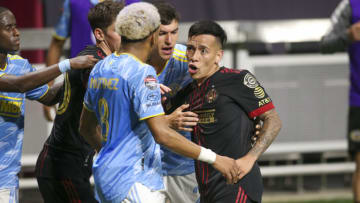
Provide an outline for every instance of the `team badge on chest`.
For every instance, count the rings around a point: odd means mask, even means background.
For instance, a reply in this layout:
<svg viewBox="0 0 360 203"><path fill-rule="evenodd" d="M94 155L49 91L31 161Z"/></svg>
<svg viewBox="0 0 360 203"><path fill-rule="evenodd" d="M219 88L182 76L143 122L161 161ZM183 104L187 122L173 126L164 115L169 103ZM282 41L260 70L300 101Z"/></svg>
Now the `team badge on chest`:
<svg viewBox="0 0 360 203"><path fill-rule="evenodd" d="M207 92L209 93L206 94L206 99L208 103L212 103L217 99L218 95L217 91L215 90L214 85L211 90Z"/></svg>

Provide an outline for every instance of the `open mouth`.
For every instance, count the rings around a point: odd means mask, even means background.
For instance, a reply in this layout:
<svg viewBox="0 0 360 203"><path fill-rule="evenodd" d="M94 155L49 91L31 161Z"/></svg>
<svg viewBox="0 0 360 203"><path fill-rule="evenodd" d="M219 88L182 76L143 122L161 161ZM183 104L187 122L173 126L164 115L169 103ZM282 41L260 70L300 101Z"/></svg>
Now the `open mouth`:
<svg viewBox="0 0 360 203"><path fill-rule="evenodd" d="M189 63L188 68L189 73L193 74L197 72L198 70L198 69L195 65L191 64L190 65Z"/></svg>
<svg viewBox="0 0 360 203"><path fill-rule="evenodd" d="M173 48L171 47L164 47L163 49L162 47L162 52L165 54L169 55L172 54Z"/></svg>

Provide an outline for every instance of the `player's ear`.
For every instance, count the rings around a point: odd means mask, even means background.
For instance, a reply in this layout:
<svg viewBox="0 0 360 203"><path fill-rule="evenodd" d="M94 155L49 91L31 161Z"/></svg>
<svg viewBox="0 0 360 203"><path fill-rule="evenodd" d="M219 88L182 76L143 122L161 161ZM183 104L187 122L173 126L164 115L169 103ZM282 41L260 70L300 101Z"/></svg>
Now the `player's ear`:
<svg viewBox="0 0 360 203"><path fill-rule="evenodd" d="M218 66L219 64L222 59L224 52L222 49L219 49L216 53L215 58L215 62Z"/></svg>
<svg viewBox="0 0 360 203"><path fill-rule="evenodd" d="M105 39L105 35L102 29L99 28L95 28L94 32L93 32L95 37L97 41L104 41Z"/></svg>

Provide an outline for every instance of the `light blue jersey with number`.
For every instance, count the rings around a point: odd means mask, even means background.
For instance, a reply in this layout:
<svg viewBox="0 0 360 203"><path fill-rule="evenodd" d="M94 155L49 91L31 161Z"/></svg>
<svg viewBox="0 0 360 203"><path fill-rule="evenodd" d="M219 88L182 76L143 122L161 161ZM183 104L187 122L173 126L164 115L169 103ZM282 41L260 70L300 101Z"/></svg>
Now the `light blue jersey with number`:
<svg viewBox="0 0 360 203"><path fill-rule="evenodd" d="M163 84L169 87L172 91L168 97L172 97L181 89L193 81L188 71L188 65L186 55L186 46L178 44L176 44L172 57L168 60L162 72L158 74L159 83ZM171 151L165 147L161 146L162 155L163 175L177 176L186 175L194 172L194 160L177 154ZM183 135L188 139L191 140L191 134L188 132L179 132Z"/></svg>
<svg viewBox="0 0 360 203"><path fill-rule="evenodd" d="M135 182L138 182L153 190L158 190L163 189L163 185L161 173L161 162L160 147L155 142L144 120L148 118L164 114L161 104L161 96L156 74L153 67L143 63L134 56L127 54L112 54L101 61L95 66L90 74L87 91L84 100L84 107L91 111L95 112L97 118L101 125L103 142L102 143L102 148L95 160L93 166L93 173L97 192L102 193L98 196L105 197L106 201L115 199L120 200L124 199Z"/></svg>
<svg viewBox="0 0 360 203"><path fill-rule="evenodd" d="M18 188L19 184L17 175L20 171L21 165L20 161L21 159L24 130L25 99L37 100L43 97L48 92L48 85L45 85L25 93L4 92L0 92L0 189L9 188ZM36 70L29 64L28 60L21 58L20 56L7 54L7 64L4 68L0 68L0 77L6 74L15 75L22 75Z"/></svg>

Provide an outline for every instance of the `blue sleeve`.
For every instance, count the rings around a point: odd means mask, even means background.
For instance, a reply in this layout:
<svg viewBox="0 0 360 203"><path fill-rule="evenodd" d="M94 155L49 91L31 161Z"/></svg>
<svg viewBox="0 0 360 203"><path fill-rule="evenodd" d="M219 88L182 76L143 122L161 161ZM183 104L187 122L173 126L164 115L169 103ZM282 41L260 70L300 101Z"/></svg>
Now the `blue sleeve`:
<svg viewBox="0 0 360 203"><path fill-rule="evenodd" d="M70 36L71 18L70 20L71 15L70 4L70 0L65 0L64 3L63 8L63 12L57 25L55 29L55 32L54 37L55 37L59 39L65 39Z"/></svg>
<svg viewBox="0 0 360 203"><path fill-rule="evenodd" d="M38 100L42 98L48 92L49 88L48 84L41 86L35 89L29 91L25 93L26 98L32 100ZM27 66L26 68L30 69L29 73L30 72L31 72L35 71L35 70L30 63L26 62L25 66Z"/></svg>
<svg viewBox="0 0 360 203"><path fill-rule="evenodd" d="M145 71L140 71L129 81L131 88L133 91L133 97L132 99L135 111L140 119L138 120L143 120L160 115L164 114L164 112L161 103L161 96L160 89L156 73L150 65L143 69Z"/></svg>

